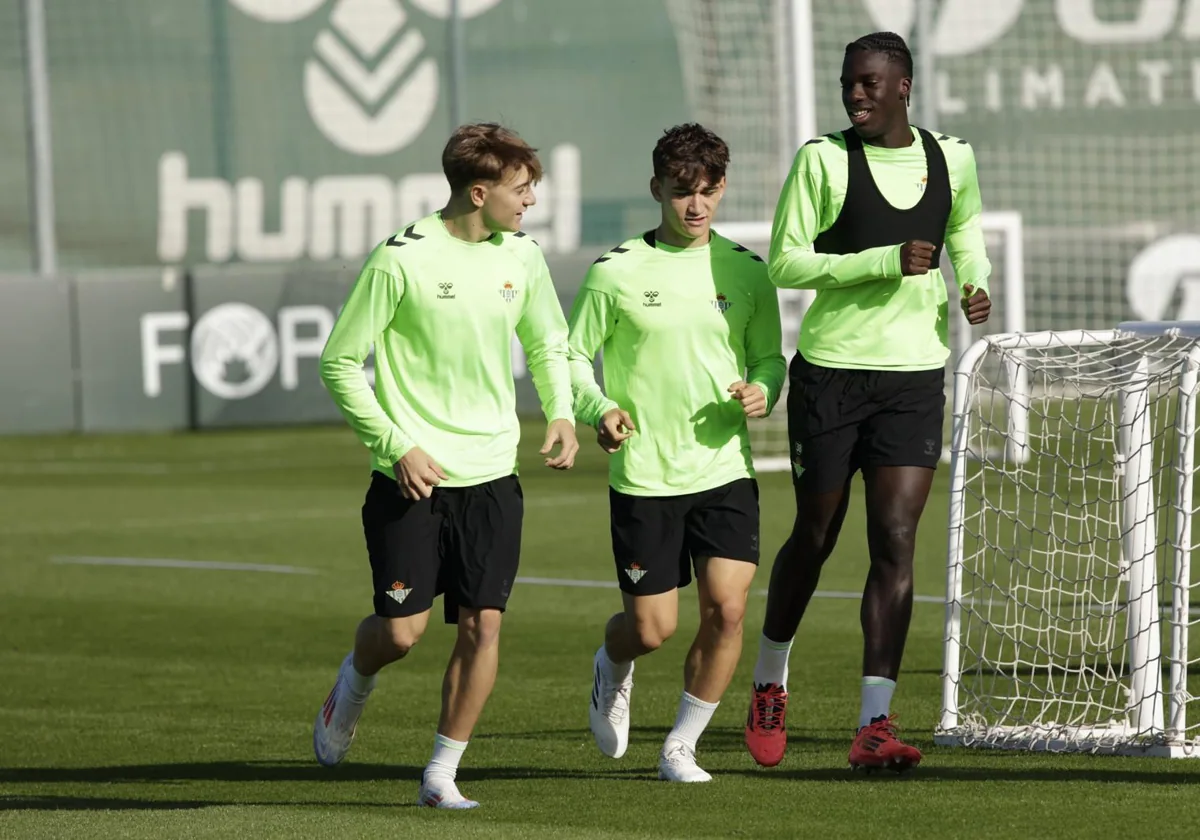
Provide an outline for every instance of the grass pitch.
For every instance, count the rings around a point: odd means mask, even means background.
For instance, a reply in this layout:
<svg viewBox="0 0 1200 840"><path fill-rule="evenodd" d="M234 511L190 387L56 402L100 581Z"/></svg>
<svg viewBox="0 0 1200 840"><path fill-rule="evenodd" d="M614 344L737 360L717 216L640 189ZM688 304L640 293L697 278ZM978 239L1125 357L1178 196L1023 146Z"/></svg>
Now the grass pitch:
<svg viewBox="0 0 1200 840"><path fill-rule="evenodd" d="M370 582L358 517L368 478L365 452L347 430L339 428L135 437L9 439L0 447L0 838L328 837L447 836L466 838L989 837L1190 836L1200 814L1200 762L979 752L934 748L930 735L939 708L942 606L918 603L895 707L907 737L927 752L924 764L906 777L851 775L845 760L857 714L860 643L857 600L831 597L815 600L791 655L790 753L778 769L757 769L742 746L741 736L770 560L791 524L791 492L787 474L761 476L764 560L751 601L743 660L733 686L700 744L700 763L717 777L707 786L657 783L656 757L681 691L682 659L696 625L694 592L683 592L680 633L660 651L638 663L630 750L617 762L599 755L586 728L591 658L619 598L616 589L518 584L505 620L499 681L460 771L461 788L483 806L466 814L414 808L420 772L429 755L452 630L436 622L409 659L383 673L345 764L330 770L315 765L310 728L360 619L370 608ZM603 456L588 439L576 471L561 476L539 466L540 426L529 426L521 457L527 508L522 576L612 582ZM917 593L942 596L947 472L942 469L922 527L917 564ZM822 584L824 592L860 591L867 564L860 484L851 514ZM106 565L115 558L290 567L290 572L173 566Z"/></svg>

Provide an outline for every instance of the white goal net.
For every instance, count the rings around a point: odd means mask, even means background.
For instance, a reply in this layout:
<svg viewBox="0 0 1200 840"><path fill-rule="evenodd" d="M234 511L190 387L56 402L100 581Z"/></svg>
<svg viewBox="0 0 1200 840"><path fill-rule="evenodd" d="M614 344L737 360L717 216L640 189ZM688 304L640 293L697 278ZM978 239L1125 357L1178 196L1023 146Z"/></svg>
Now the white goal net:
<svg viewBox="0 0 1200 840"><path fill-rule="evenodd" d="M1117 330L1045 332L993 336L975 343L962 357L955 372L943 707L935 737L938 743L1025 749L1200 756L1200 722L1195 697L1200 675L1189 675L1200 660L1189 653L1189 632L1195 621L1191 600L1198 574L1191 569L1197 378L1200 368L1200 323L1181 324L1122 324Z"/></svg>

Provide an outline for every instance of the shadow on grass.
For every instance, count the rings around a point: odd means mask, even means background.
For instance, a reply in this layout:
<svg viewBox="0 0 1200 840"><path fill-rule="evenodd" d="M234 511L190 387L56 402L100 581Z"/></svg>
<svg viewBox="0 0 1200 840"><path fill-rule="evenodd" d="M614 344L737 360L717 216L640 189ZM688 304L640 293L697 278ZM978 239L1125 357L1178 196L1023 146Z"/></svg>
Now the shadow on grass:
<svg viewBox="0 0 1200 840"><path fill-rule="evenodd" d="M0 795L0 812L9 811L184 811L215 807L244 806L266 807L295 806L328 808L344 806L390 808L404 807L417 808L416 803L402 801L383 803L354 801L350 802L322 801L289 802L281 801L170 800L139 799L128 797L92 797L61 795Z"/></svg>
<svg viewBox="0 0 1200 840"><path fill-rule="evenodd" d="M0 768L0 784L123 783L151 783L193 781L224 782L360 782L393 781L420 784L424 766L349 763L331 768L325 768L308 761L231 762L184 763L64 768ZM599 770L575 770L557 767L475 767L459 769L459 781L552 779L601 780L648 778L647 769L634 767Z"/></svg>

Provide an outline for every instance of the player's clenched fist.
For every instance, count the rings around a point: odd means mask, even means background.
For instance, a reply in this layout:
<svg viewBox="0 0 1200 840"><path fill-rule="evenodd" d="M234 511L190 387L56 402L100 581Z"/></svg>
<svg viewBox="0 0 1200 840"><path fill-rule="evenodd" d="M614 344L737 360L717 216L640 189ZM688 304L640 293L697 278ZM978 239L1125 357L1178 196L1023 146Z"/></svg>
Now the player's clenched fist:
<svg viewBox="0 0 1200 840"><path fill-rule="evenodd" d="M767 405L765 393L760 386L749 384L740 380L730 385L727 390L741 403L745 416L749 418L757 418L765 416L767 412Z"/></svg>
<svg viewBox="0 0 1200 840"><path fill-rule="evenodd" d="M413 447L394 465L393 470L403 496L408 499L417 500L430 497L433 488L448 478L439 465L418 447Z"/></svg>
<svg viewBox="0 0 1200 840"><path fill-rule="evenodd" d="M961 305L964 314L971 325L977 325L985 323L990 315L991 303L986 292L981 289L976 289L972 285L968 284L963 287Z"/></svg>
<svg viewBox="0 0 1200 840"><path fill-rule="evenodd" d="M632 436L636 428L629 413L621 408L614 408L605 413L602 417L597 427L598 435L598 443L605 452L611 454L619 450L623 441Z"/></svg>
<svg viewBox="0 0 1200 840"><path fill-rule="evenodd" d="M935 246L929 242L918 240L914 240L904 243L901 247L900 257L902 274L908 276L926 274L930 270Z"/></svg>

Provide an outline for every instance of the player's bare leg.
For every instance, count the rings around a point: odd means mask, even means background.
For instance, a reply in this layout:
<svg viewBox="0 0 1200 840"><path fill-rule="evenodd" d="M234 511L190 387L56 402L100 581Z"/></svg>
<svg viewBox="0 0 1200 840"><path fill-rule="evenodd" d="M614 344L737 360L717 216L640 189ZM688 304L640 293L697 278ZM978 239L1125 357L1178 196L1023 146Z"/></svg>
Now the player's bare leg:
<svg viewBox="0 0 1200 840"><path fill-rule="evenodd" d="M589 710L589 723L598 747L604 754L614 758L620 758L627 750L634 660L655 650L674 634L678 621L678 591L673 589L661 594L637 596L622 592L624 610L612 616L606 626L604 643L595 655L593 688Z"/></svg>
<svg viewBox="0 0 1200 840"><path fill-rule="evenodd" d="M376 615L367 616L357 628L354 649L343 661L334 686L318 714L314 725L313 746L318 762L329 767L339 763L347 753L356 735L356 728L367 699L374 687L377 673L385 666L406 656L423 634L428 623L429 611L401 618L388 618Z"/></svg>
<svg viewBox="0 0 1200 840"><path fill-rule="evenodd" d="M443 808L464 809L477 807L478 803L464 797L457 789L455 778L459 762L484 706L493 689L498 669L499 638L502 616L500 610L459 608L457 639L443 681L442 706L433 755L425 770L419 796L419 804Z"/></svg>
<svg viewBox="0 0 1200 840"><path fill-rule="evenodd" d="M700 627L685 661L684 690L674 727L666 738L660 760L660 778L671 781L702 782L711 780L711 776L696 764L695 754L698 740L707 726L732 678L741 654L746 601L757 567L752 563L724 558L701 558L695 563L700 612Z"/></svg>
<svg viewBox="0 0 1200 840"><path fill-rule="evenodd" d="M848 508L850 484L848 480L843 487L829 492L813 493L797 492L797 514L792 533L777 555L772 569L762 636L753 679L752 696L745 734L746 745L755 761L763 766L775 766L781 761L786 749L786 722L788 661L793 637L817 587L823 565L834 549Z"/></svg>
<svg viewBox="0 0 1200 840"><path fill-rule="evenodd" d="M917 528L931 488L934 470L922 467L878 467L865 471L870 567L861 608L861 620L864 638L862 700L858 732L848 760L853 767L905 769L920 763L922 753L898 740L890 713L890 701L900 669L912 612L913 598L913 566Z"/></svg>

